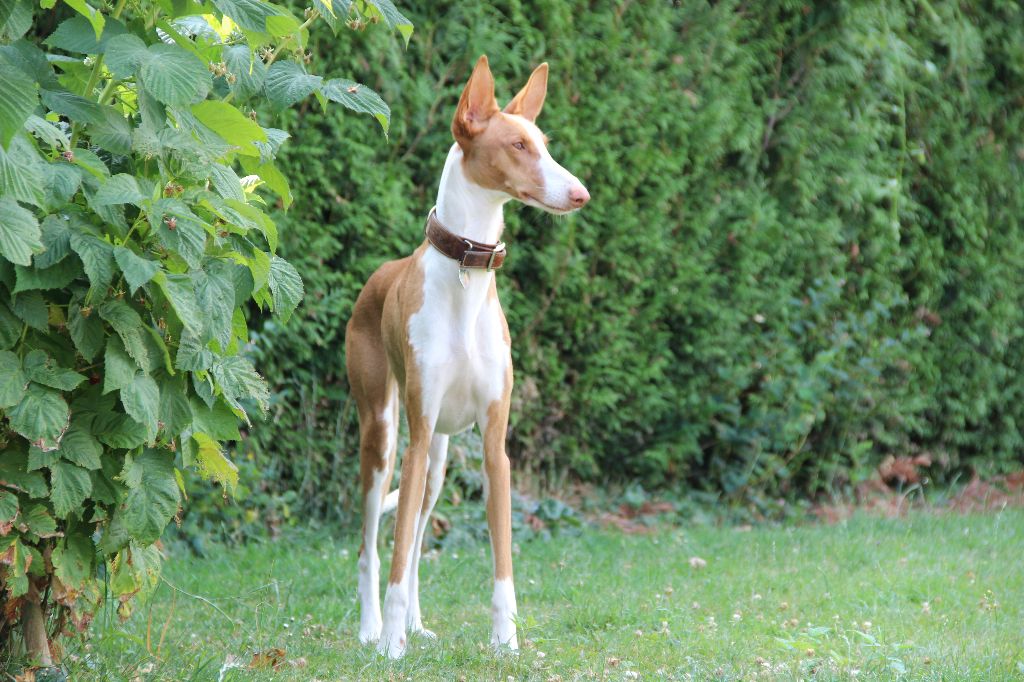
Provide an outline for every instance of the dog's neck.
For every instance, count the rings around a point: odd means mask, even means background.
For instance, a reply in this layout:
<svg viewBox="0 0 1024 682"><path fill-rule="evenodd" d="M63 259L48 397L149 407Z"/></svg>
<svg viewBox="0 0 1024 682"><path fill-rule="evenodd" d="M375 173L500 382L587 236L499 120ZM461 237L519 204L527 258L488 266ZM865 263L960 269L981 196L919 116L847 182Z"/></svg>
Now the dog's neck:
<svg viewBox="0 0 1024 682"><path fill-rule="evenodd" d="M503 215L503 205L511 199L507 194L482 187L471 180L465 173L463 162L463 152L456 142L449 151L441 178L436 202L437 218L446 229L455 234L479 242L494 244L499 241L504 228Z"/></svg>

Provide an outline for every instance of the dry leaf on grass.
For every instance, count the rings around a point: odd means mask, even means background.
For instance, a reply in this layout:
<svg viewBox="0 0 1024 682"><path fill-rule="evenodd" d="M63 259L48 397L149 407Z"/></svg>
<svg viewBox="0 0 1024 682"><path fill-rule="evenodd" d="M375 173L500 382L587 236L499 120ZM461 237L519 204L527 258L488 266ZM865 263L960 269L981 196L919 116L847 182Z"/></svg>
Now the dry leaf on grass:
<svg viewBox="0 0 1024 682"><path fill-rule="evenodd" d="M269 669L278 670L287 661L286 650L275 647L254 653L248 667L251 670L264 670Z"/></svg>

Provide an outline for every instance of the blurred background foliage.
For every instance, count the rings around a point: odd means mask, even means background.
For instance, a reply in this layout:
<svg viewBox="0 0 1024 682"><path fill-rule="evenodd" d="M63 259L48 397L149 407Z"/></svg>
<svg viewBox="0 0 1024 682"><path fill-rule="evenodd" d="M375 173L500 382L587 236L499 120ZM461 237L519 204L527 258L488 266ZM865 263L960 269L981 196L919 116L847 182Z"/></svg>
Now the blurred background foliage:
<svg viewBox="0 0 1024 682"><path fill-rule="evenodd" d="M293 137L278 162L292 183L296 203L278 216L283 254L302 274L308 295L286 327L268 319L255 337L255 360L274 390L270 417L238 444L251 500L281 522L297 517L345 521L357 508L357 422L344 377L343 330L361 286L379 264L417 247L449 145L451 113L476 56L488 53L502 100L510 98L539 61L550 62L552 76L542 124L554 156L583 180L594 198L582 213L564 220L511 204L506 213L510 260L498 279L512 334L516 378L509 446L520 479L550 490L575 480L623 486L632 480L650 489L687 489L759 508L797 497L849 493L886 455L930 455L935 478L948 480L971 469L989 473L1020 465L1024 442L1024 319L1024 12L1017 2L606 2L553 1L480 3L404 1L400 7L417 28L408 50L385 31L366 30L338 40L324 31L312 38L317 71L351 73L381 94L393 109L390 142L383 142L373 120L319 109L314 100L282 116Z"/></svg>

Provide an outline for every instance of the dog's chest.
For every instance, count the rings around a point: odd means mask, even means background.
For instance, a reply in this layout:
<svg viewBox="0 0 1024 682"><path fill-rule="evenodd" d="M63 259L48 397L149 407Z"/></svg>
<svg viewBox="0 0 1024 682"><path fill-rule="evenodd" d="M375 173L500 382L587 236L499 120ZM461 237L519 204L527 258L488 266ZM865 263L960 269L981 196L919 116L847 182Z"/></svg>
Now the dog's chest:
<svg viewBox="0 0 1024 682"><path fill-rule="evenodd" d="M510 362L510 349L505 333L505 323L498 299L490 289L490 274L480 271L470 271L467 284L463 287L454 264L438 254L428 251L424 259L424 294L422 307L409 318L408 333L420 380L424 415L436 419L435 430L440 433L457 433L473 425L493 401L501 399L509 388L505 386Z"/></svg>

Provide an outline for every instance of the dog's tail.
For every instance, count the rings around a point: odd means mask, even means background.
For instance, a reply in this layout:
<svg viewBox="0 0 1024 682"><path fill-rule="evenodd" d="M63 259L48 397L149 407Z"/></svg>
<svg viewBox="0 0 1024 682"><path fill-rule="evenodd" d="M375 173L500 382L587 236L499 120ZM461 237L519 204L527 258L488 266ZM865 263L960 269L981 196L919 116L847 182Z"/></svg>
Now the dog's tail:
<svg viewBox="0 0 1024 682"><path fill-rule="evenodd" d="M394 511L397 506L399 493L399 489L395 489L386 495L382 503L381 510L381 514L386 514Z"/></svg>

